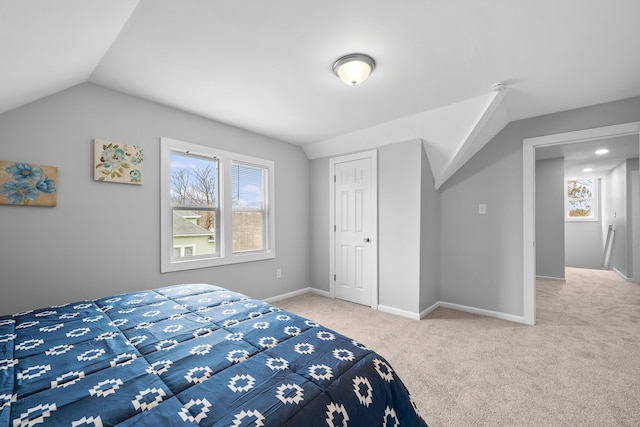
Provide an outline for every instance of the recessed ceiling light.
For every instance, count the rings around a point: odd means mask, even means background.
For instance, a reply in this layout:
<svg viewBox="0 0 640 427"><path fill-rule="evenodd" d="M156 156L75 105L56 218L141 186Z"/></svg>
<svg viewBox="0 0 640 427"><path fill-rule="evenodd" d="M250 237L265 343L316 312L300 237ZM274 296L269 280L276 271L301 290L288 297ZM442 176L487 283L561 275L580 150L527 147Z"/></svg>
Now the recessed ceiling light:
<svg viewBox="0 0 640 427"><path fill-rule="evenodd" d="M600 150L596 150L595 153L597 155L603 155L608 153L610 151L607 149L598 149Z"/></svg>
<svg viewBox="0 0 640 427"><path fill-rule="evenodd" d="M584 167L583 172L590 172L594 169L590 168L585 168Z"/></svg>

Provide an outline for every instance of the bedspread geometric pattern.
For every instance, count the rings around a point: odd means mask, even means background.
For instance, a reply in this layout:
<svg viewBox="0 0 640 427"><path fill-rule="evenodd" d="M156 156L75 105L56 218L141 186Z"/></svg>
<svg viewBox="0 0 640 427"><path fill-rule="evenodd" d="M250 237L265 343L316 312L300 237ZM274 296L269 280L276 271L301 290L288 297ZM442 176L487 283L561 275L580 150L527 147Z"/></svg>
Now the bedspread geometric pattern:
<svg viewBox="0 0 640 427"><path fill-rule="evenodd" d="M195 426L427 426L418 414L404 385L384 358L350 338L274 306L212 284L179 285L58 306L0 317L0 426Z"/></svg>

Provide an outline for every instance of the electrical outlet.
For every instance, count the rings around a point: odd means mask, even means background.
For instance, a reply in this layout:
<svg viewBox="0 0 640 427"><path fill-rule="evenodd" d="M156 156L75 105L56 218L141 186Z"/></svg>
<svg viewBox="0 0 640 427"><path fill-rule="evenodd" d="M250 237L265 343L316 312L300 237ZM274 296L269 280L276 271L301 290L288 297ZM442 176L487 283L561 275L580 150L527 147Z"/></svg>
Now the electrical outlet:
<svg viewBox="0 0 640 427"><path fill-rule="evenodd" d="M276 278L279 279L282 277L282 272L280 268L279 267L276 271Z"/></svg>
<svg viewBox="0 0 640 427"><path fill-rule="evenodd" d="M478 213L482 215L486 214L487 212L487 208L486 204L479 204L478 207Z"/></svg>

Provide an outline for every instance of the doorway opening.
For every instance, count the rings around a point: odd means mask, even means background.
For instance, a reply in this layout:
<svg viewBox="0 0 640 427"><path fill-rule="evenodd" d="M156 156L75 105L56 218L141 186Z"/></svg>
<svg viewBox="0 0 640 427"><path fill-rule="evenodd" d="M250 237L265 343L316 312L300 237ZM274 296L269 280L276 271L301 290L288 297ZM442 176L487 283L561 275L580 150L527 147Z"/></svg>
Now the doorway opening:
<svg viewBox="0 0 640 427"><path fill-rule="evenodd" d="M523 268L524 300L524 322L531 325L536 323L536 256L535 201L535 163L536 159L535 152L537 148L566 144L570 144L629 135L634 135L638 137L638 143L640 148L640 121L622 124L532 138L523 139Z"/></svg>

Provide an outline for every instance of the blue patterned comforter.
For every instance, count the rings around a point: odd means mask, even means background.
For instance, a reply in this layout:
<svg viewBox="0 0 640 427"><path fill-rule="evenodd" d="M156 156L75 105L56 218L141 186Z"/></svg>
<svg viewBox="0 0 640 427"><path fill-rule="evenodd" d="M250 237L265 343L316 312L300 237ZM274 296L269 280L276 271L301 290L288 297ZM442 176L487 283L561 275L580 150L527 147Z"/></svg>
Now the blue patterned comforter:
<svg viewBox="0 0 640 427"><path fill-rule="evenodd" d="M417 413L405 387L394 371L383 358L356 341L274 306L216 286L201 284L180 285L53 307L0 317L0 426L195 426L427 426Z"/></svg>

